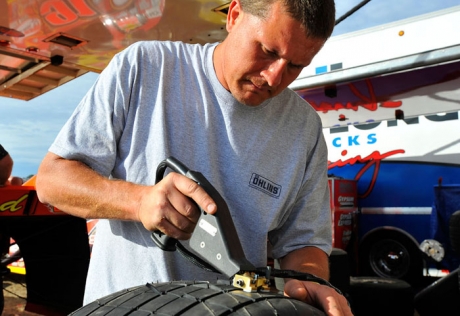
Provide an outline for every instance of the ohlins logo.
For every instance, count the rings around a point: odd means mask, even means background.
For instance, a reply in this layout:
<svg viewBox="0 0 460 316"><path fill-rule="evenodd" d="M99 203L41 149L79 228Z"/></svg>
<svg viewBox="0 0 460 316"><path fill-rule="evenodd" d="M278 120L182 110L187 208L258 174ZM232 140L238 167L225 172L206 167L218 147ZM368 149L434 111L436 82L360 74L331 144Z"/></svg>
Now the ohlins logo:
<svg viewBox="0 0 460 316"><path fill-rule="evenodd" d="M281 190L281 186L257 174L253 173L250 181L249 186L258 190L270 196L277 198L280 196Z"/></svg>

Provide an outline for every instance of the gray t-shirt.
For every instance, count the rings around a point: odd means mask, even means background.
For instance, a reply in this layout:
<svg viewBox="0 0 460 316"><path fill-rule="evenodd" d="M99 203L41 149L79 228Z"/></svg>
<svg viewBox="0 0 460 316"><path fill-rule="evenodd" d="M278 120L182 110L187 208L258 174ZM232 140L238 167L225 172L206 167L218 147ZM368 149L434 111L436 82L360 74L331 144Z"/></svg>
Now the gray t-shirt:
<svg viewBox="0 0 460 316"><path fill-rule="evenodd" d="M195 45L173 42L148 41L136 43L115 56L79 105L50 148L51 152L68 159L80 160L104 176L153 186L157 165L167 157L174 156L192 170L201 172L221 194L228 205L248 260L257 267L267 266L267 238L272 245L273 258L279 258L296 249L311 245L331 253L331 222L327 181L327 149L323 138L321 122L314 109L290 89L256 107L242 105L219 83L213 66L212 55L217 44ZM187 261L176 252L165 252L157 248L141 223L115 220L99 220L86 287L85 304L115 291L149 282L176 280L217 280L218 274L207 272Z"/></svg>

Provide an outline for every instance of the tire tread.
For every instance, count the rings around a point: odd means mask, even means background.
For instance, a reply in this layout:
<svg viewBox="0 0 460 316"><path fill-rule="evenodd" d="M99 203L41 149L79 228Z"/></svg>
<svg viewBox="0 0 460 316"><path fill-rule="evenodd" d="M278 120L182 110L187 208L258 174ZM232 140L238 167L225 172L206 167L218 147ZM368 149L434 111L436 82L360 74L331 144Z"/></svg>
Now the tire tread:
<svg viewBox="0 0 460 316"><path fill-rule="evenodd" d="M256 292L248 293L229 285L214 284L202 281L195 282L191 281L177 281L155 284L151 283L117 292L97 300L71 313L71 316L96 315L116 316L120 315L140 316L153 315L174 316L178 315L201 316L219 316L230 315L239 316L298 315L324 316L323 312L303 302L289 298L277 293Z"/></svg>

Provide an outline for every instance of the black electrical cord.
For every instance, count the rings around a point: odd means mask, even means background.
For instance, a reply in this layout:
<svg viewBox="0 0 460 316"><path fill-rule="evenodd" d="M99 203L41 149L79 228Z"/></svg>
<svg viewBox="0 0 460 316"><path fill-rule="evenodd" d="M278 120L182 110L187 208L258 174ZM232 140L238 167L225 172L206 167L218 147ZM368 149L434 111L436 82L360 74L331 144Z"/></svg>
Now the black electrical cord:
<svg viewBox="0 0 460 316"><path fill-rule="evenodd" d="M344 295L341 291L326 280L315 275L308 273L291 270L277 269L273 269L270 267L257 268L253 272L259 275L265 275L267 279L270 277L287 278L298 279L296 280L315 282L322 285L325 285L332 288L341 295Z"/></svg>

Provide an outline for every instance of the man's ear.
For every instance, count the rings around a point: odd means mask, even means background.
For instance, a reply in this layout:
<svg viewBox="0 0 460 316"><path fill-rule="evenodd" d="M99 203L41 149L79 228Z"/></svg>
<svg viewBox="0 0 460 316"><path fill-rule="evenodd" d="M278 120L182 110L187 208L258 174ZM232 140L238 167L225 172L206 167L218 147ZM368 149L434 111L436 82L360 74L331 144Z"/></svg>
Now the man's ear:
<svg viewBox="0 0 460 316"><path fill-rule="evenodd" d="M238 0L233 0L230 5L228 9L227 20L226 28L229 33L230 33L236 23L239 16L243 13L241 7L240 1Z"/></svg>

